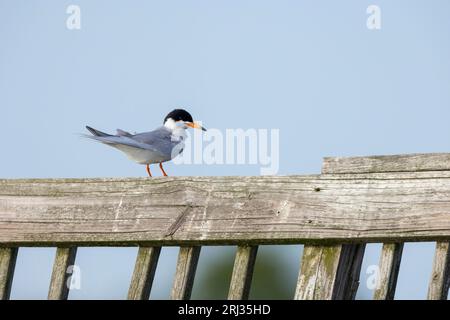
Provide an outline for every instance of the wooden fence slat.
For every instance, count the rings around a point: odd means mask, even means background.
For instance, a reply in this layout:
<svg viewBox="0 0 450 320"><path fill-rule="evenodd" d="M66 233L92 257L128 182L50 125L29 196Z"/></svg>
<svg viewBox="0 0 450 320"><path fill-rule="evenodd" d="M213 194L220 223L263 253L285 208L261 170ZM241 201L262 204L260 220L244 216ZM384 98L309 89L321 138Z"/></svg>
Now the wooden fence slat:
<svg viewBox="0 0 450 320"><path fill-rule="evenodd" d="M428 294L427 298L431 300L446 300L448 294L450 283L450 242L437 242L436 247L431 278L429 285Z"/></svg>
<svg viewBox="0 0 450 320"><path fill-rule="evenodd" d="M387 155L363 157L326 157L323 162L322 173L327 174L332 173L336 174L343 173L368 173L391 172L407 172L430 171L450 170L450 153L430 153L426 154Z"/></svg>
<svg viewBox="0 0 450 320"><path fill-rule="evenodd" d="M360 273L365 251L365 244L346 244L342 246L340 259L336 273L335 286L332 299L337 300L354 300L359 286Z"/></svg>
<svg viewBox="0 0 450 320"><path fill-rule="evenodd" d="M0 300L8 300L10 297L10 295L15 268L17 257L18 252L18 248L0 248Z"/></svg>
<svg viewBox="0 0 450 320"><path fill-rule="evenodd" d="M249 296L250 289L253 273L255 263L257 254L258 246L238 246L236 254L230 286L228 296L228 300L247 300Z"/></svg>
<svg viewBox="0 0 450 320"><path fill-rule="evenodd" d="M138 253L136 260L133 274L128 293L128 300L148 300L149 298L155 273L159 257L161 251L161 247L140 247Z"/></svg>
<svg viewBox="0 0 450 320"><path fill-rule="evenodd" d="M48 300L67 300L69 292L68 280L71 275L67 272L68 266L74 265L76 256L77 248L75 247L58 247L56 253L51 279L48 296Z"/></svg>
<svg viewBox="0 0 450 320"><path fill-rule="evenodd" d="M195 246L191 247L180 247L174 281L172 288L171 295L171 299L176 300L186 300L190 299L197 266L201 249L201 246Z"/></svg>
<svg viewBox="0 0 450 320"><path fill-rule="evenodd" d="M304 247L298 281L294 299L299 300L320 300L331 299L333 290L334 280L334 276L336 272L341 248L341 245L329 246L323 246L305 245Z"/></svg>
<svg viewBox="0 0 450 320"><path fill-rule="evenodd" d="M397 282L401 261L404 244L402 243L385 243L382 248L380 260L379 265L379 278L377 281L378 283L375 289L373 297L374 300L392 300L394 299Z"/></svg>
<svg viewBox="0 0 450 320"><path fill-rule="evenodd" d="M343 299L353 299L357 291L362 260L364 255L365 245L361 244L353 245L344 244L346 245L333 245L323 246L305 245L294 299L301 300L320 300Z"/></svg>

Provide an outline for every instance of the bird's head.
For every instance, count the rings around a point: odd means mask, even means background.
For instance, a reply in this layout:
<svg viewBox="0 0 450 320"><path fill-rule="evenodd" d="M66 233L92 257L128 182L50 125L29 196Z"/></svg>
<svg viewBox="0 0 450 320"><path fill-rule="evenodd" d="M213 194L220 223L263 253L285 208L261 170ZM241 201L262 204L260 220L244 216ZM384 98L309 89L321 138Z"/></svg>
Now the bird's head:
<svg viewBox="0 0 450 320"><path fill-rule="evenodd" d="M190 114L190 113L185 110L181 109L176 109L167 114L167 115L164 120L164 126L172 130L176 129L177 127L180 128L180 127L186 129L190 127L191 128L199 129L205 131L206 131L206 129L195 122Z"/></svg>

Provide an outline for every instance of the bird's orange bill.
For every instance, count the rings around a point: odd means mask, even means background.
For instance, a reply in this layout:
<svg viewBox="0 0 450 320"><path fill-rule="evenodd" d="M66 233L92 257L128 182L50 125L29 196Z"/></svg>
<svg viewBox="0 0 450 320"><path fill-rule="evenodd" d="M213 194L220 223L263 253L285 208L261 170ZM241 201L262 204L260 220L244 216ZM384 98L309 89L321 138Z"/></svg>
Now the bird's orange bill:
<svg viewBox="0 0 450 320"><path fill-rule="evenodd" d="M186 122L186 125L189 127L197 129L200 129L204 131L207 131L206 128L205 128L201 126L197 123L193 122Z"/></svg>

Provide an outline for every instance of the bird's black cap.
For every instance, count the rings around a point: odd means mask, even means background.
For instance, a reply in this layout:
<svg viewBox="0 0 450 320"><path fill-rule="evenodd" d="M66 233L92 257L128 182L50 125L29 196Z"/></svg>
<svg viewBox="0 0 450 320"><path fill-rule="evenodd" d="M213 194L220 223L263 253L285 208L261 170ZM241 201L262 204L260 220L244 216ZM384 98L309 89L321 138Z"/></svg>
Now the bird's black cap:
<svg viewBox="0 0 450 320"><path fill-rule="evenodd" d="M178 121L193 122L193 119L191 115L186 110L182 109L176 109L172 111L165 117L164 122L164 123L170 118L174 120L174 121Z"/></svg>

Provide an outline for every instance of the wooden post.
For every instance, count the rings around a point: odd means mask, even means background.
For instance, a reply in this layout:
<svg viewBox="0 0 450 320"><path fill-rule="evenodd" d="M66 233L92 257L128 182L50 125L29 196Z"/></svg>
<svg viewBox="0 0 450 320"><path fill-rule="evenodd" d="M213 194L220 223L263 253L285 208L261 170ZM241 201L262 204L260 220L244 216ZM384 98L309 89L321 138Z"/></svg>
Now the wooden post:
<svg viewBox="0 0 450 320"><path fill-rule="evenodd" d="M354 299L359 283L359 275L364 253L365 245L360 244L358 245L337 245L321 246L305 245L294 300L311 300Z"/></svg>
<svg viewBox="0 0 450 320"><path fill-rule="evenodd" d="M446 300L450 284L450 242L437 242L431 278L428 291L428 299L433 300Z"/></svg>
<svg viewBox="0 0 450 320"><path fill-rule="evenodd" d="M148 300L150 295L152 285L158 261L161 249L161 247L140 247L138 253L132 278L130 286L128 293L128 299L133 300Z"/></svg>
<svg viewBox="0 0 450 320"><path fill-rule="evenodd" d="M56 253L51 280L48 296L48 300L67 300L69 292L69 284L67 283L70 276L67 272L68 266L74 265L76 256L77 248L75 247L66 248L64 247L58 247Z"/></svg>
<svg viewBox="0 0 450 320"><path fill-rule="evenodd" d="M197 266L201 248L202 247L196 246L192 247L181 247L179 252L177 264L175 277L171 293L171 299L176 300L186 300L190 299Z"/></svg>
<svg viewBox="0 0 450 320"><path fill-rule="evenodd" d="M373 300L392 300L394 299L398 276L399 272L403 249L403 243L391 243L387 244L383 244L379 265L379 275L378 284L374 292Z"/></svg>
<svg viewBox="0 0 450 320"><path fill-rule="evenodd" d="M342 246L340 259L336 273L336 282L332 299L339 300L354 300L359 286L360 273L365 251L365 244L355 244L353 245L347 244Z"/></svg>
<svg viewBox="0 0 450 320"><path fill-rule="evenodd" d="M0 300L8 300L10 297L10 295L15 267L18 252L18 248L0 248Z"/></svg>
<svg viewBox="0 0 450 320"><path fill-rule="evenodd" d="M239 246L237 250L230 286L228 297L229 300L247 300L249 296L250 289L256 257L257 254L258 246Z"/></svg>

